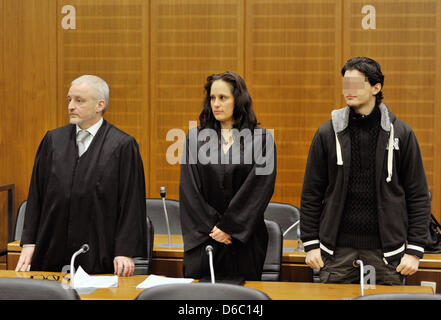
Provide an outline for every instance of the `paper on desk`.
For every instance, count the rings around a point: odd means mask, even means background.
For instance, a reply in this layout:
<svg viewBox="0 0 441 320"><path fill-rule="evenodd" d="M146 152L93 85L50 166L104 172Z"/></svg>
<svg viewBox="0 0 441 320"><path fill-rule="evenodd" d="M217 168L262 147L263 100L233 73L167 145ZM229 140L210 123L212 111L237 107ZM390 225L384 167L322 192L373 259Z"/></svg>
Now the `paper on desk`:
<svg viewBox="0 0 441 320"><path fill-rule="evenodd" d="M138 285L138 286L135 287L139 289L144 289L160 285L168 284L181 283L190 283L194 281L194 279L190 278L176 278L159 276L153 275L149 275L148 278Z"/></svg>
<svg viewBox="0 0 441 320"><path fill-rule="evenodd" d="M80 265L75 273L74 278L74 289L83 288L107 288L118 287L118 276L90 276L83 270Z"/></svg>

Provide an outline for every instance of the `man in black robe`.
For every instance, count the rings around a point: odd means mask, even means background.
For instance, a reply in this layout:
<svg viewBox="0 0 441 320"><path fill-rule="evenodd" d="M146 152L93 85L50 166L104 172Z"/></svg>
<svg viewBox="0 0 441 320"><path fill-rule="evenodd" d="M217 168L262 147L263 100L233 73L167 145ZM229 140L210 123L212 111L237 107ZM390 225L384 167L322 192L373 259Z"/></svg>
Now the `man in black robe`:
<svg viewBox="0 0 441 320"><path fill-rule="evenodd" d="M134 257L146 255L146 221L145 182L143 165L136 140L104 120L103 115L108 103L109 90L105 81L95 76L83 76L74 80L67 96L69 103L68 109L71 124L47 132L38 149L32 174L21 241L22 251L16 270L35 270L60 272L65 265L69 265L72 254L84 244L88 244L90 248L88 252L77 257L76 261L87 273L113 273L124 276L134 275Z"/></svg>

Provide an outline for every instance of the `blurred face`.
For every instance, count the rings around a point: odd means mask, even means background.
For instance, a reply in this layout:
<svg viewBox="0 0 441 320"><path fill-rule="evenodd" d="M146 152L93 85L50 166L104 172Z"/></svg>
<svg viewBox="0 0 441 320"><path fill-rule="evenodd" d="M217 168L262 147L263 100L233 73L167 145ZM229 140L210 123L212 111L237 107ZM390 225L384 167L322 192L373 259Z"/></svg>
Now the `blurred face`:
<svg viewBox="0 0 441 320"><path fill-rule="evenodd" d="M234 101L234 97L232 93L232 88L230 84L222 80L217 80L212 83L210 93L211 105L212 111L215 117L221 124L222 128L231 129L233 124Z"/></svg>
<svg viewBox="0 0 441 320"><path fill-rule="evenodd" d="M78 125L81 129L87 129L101 119L105 103L104 100L98 100L97 97L96 90L90 86L86 81L81 83L72 85L68 93L67 98L69 103L68 108L70 123Z"/></svg>
<svg viewBox="0 0 441 320"><path fill-rule="evenodd" d="M344 75L343 80L343 94L345 98L347 105L357 110L361 110L367 108L373 108L375 104L375 96L381 89L381 84L376 84L375 86L371 86L367 79L365 75L357 70L347 70Z"/></svg>

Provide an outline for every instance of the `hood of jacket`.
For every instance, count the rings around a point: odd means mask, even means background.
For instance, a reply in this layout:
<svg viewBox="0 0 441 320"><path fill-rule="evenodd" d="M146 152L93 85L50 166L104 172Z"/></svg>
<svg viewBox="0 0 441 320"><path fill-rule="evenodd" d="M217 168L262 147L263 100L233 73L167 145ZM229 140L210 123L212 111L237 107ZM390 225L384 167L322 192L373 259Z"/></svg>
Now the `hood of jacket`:
<svg viewBox="0 0 441 320"><path fill-rule="evenodd" d="M393 124L396 118L394 114L390 112L386 105L382 102L379 106L381 116L380 125L383 130L389 133L388 154L388 176L386 180L388 182L390 182L392 178L393 152L394 146L394 129ZM337 161L337 165L343 165L342 153L341 148L338 137L338 134L346 129L349 123L350 106L346 106L346 107L332 111L331 114L332 125L335 133L336 145Z"/></svg>

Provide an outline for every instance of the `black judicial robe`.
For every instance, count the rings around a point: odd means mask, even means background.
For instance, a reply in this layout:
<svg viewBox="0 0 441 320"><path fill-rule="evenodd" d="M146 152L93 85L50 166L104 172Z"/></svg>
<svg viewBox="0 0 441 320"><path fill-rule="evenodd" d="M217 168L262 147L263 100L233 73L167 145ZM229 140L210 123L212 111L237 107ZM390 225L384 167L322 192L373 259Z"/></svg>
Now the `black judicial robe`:
<svg viewBox="0 0 441 320"><path fill-rule="evenodd" d="M276 176L276 153L275 146L272 136L268 136L273 147L271 152L265 149L266 141L263 133L263 153L272 158L274 168L270 174L264 175L256 175L256 168L260 166L261 161L244 161L248 148L240 147L241 162L233 164L232 158L233 146L240 143L239 139L235 136L234 143L225 155L218 140L219 160L224 157L223 165L220 160L216 165L204 158L204 152L199 152L205 142L197 141L197 154L190 151L189 142L190 130L186 140L184 150L187 158L181 164L180 189L180 211L184 245L184 254L183 269L185 277L202 278L209 277L210 273L208 258L205 248L208 244L213 245L214 268L216 277L225 279L234 278L243 278L247 280L260 280L267 249L268 235L264 219L264 212L273 194ZM232 237L232 245L226 245L213 240L209 235L214 225ZM201 128L194 128L198 133Z"/></svg>
<svg viewBox="0 0 441 320"><path fill-rule="evenodd" d="M60 271L64 265L69 265L72 254L84 244L88 244L90 248L89 252L77 256L75 266L81 265L87 273L114 273L113 257L118 256L126 256L133 257L146 255L146 221L145 182L143 165L136 140L104 120L102 125L85 153L79 158L76 141L76 127L72 124L47 132L38 149L31 179L21 244L36 244L30 270Z"/></svg>

